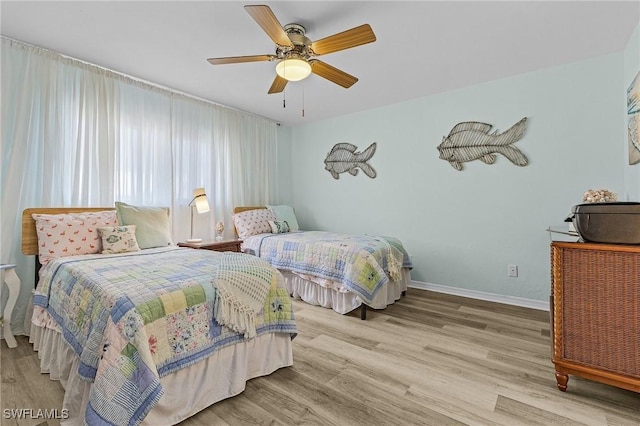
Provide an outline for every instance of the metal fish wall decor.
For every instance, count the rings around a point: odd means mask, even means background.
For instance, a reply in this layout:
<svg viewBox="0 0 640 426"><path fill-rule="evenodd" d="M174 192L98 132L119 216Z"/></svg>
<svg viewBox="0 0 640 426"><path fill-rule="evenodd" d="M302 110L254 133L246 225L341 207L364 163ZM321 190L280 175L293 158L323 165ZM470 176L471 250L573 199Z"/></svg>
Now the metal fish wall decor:
<svg viewBox="0 0 640 426"><path fill-rule="evenodd" d="M640 70L627 90L628 122L628 141L629 163L631 165L640 163Z"/></svg>
<svg viewBox="0 0 640 426"><path fill-rule="evenodd" d="M324 161L326 170L329 171L334 179L339 179L339 174L347 172L354 176L358 175L358 169L361 169L365 174L371 178L376 178L376 172L368 163L375 152L376 148L376 143L374 142L365 150L361 152L356 152L357 146L347 143L339 143L334 145Z"/></svg>
<svg viewBox="0 0 640 426"><path fill-rule="evenodd" d="M462 122L453 127L448 136L444 137L442 142L437 148L439 152L439 158L448 161L458 172L463 169L462 163L474 160L479 160L487 164L493 164L496 160L496 154L502 154L514 164L520 166L525 166L529 163L527 157L516 147L511 145L523 136L526 126L527 118L525 117L515 124L509 129L502 133L490 132L492 125L478 122Z"/></svg>

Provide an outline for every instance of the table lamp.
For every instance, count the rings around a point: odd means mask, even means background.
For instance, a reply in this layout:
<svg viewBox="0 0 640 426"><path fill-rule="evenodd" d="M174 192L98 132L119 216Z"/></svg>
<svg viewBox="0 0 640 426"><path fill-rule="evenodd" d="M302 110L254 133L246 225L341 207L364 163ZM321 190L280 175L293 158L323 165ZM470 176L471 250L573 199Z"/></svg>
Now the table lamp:
<svg viewBox="0 0 640 426"><path fill-rule="evenodd" d="M200 238L194 238L193 235L194 209L199 213L197 214L205 213L210 211L208 200L204 188L197 188L193 190L193 198L190 202L189 205L191 209L191 224L190 228L191 232L190 234L191 238L186 241L190 242L200 242L203 240Z"/></svg>

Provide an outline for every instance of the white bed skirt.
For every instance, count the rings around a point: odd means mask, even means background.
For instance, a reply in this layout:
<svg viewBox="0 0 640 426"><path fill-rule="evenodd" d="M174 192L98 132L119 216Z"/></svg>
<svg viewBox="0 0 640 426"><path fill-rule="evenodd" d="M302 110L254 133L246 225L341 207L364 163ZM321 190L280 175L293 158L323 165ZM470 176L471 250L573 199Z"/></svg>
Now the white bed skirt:
<svg viewBox="0 0 640 426"><path fill-rule="evenodd" d="M268 375L280 368L293 365L292 344L290 335L282 333L270 333L233 345L222 348L206 359L189 367L161 378L164 393L158 404L152 409L144 420L142 425L173 425L217 402L236 395L243 391L248 380L256 377ZM77 374L78 358L64 340L59 332L32 325L30 339L40 359L41 373L49 373L51 380L59 380L65 389L63 408L68 410L69 418L60 423L66 426L83 425L84 416L90 392L91 383L81 380Z"/></svg>
<svg viewBox="0 0 640 426"><path fill-rule="evenodd" d="M332 309L341 314L345 314L361 306L363 301L356 295L343 289L341 284L318 278L306 275L299 275L289 271L279 270L285 278L285 283L290 295L313 305L317 305ZM397 281L390 280L386 286L378 293L371 304L367 304L367 306L375 309L382 309L398 300L406 290L411 281L410 272L410 268L402 268L402 279Z"/></svg>

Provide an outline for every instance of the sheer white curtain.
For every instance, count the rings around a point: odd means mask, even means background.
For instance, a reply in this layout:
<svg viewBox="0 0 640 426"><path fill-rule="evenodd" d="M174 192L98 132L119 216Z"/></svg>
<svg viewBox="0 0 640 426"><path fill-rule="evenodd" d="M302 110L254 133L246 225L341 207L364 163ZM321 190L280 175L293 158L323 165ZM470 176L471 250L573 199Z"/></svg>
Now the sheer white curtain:
<svg viewBox="0 0 640 426"><path fill-rule="evenodd" d="M226 237L233 237L232 211L235 205L264 205L274 202L277 189L277 140L275 123L252 115L213 104L198 101L179 95L174 95L172 101L172 134L174 166L174 234L177 239L182 240L189 237L190 210L188 206L194 188L205 187L211 209L211 214L194 216L194 237L211 238L214 234L215 223L223 221Z"/></svg>
<svg viewBox="0 0 640 426"><path fill-rule="evenodd" d="M34 288L34 259L21 254L21 215L24 208L48 206L112 206L115 200L140 205L170 206L172 214L175 241L185 239L189 234L190 210L188 206L194 187L206 188L212 212L195 216L195 231L203 238L212 238L214 223L224 221L227 237L232 233L231 213L234 205L268 204L276 201L277 146L275 122L218 105L198 100L33 46L1 37L1 117L2 121L0 217L0 262L18 264L17 271L22 281L22 291L12 319L12 330L17 333L29 331L23 327L30 290Z"/></svg>
<svg viewBox="0 0 640 426"><path fill-rule="evenodd" d="M117 135L115 158L115 200L139 205L170 206L172 201L172 185L171 122L170 117L171 105L170 94L134 82L120 81L117 87L118 104L117 123Z"/></svg>
<svg viewBox="0 0 640 426"><path fill-rule="evenodd" d="M237 111L226 111L218 105L215 109L214 119L217 124L213 128L214 138L217 142L214 147L215 151L216 165L218 171L217 182L218 195L215 201L221 206L224 213L225 229L233 229L231 214L234 206L243 205L260 205L275 204L277 192L277 140L275 123L253 116L249 116ZM225 188L234 187L234 191L225 191ZM270 164L268 170L264 168L266 163ZM233 159L230 161L222 161L223 158Z"/></svg>
<svg viewBox="0 0 640 426"><path fill-rule="evenodd" d="M217 173L220 167L216 156L213 129L215 125L213 113L214 106L203 102L199 103L187 98L176 96L171 103L172 115L172 124L173 154L175 171L174 176L175 193L173 222L175 239L182 240L191 237L189 228L191 211L189 204L192 198L194 188L204 187L209 201L211 212L206 214L194 214L194 238L212 238L215 221L222 217L224 207L216 202L216 198L219 193Z"/></svg>

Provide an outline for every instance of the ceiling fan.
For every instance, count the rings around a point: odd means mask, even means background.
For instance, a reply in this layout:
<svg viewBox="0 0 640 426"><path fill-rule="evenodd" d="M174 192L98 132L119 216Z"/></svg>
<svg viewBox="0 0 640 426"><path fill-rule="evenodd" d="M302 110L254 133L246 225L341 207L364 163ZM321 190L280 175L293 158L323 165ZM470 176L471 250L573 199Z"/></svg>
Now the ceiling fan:
<svg viewBox="0 0 640 426"><path fill-rule="evenodd" d="M293 23L282 26L270 8L265 5L245 5L245 9L276 45L275 54L214 58L209 58L208 62L214 65L249 62L268 61L278 61L276 68L276 76L268 92L269 94L282 92L289 81L299 81L313 73L345 88L349 88L359 80L355 77L314 57L362 45L376 41L376 37L369 24L365 24L324 38L313 42L305 36L306 29L301 25Z"/></svg>

